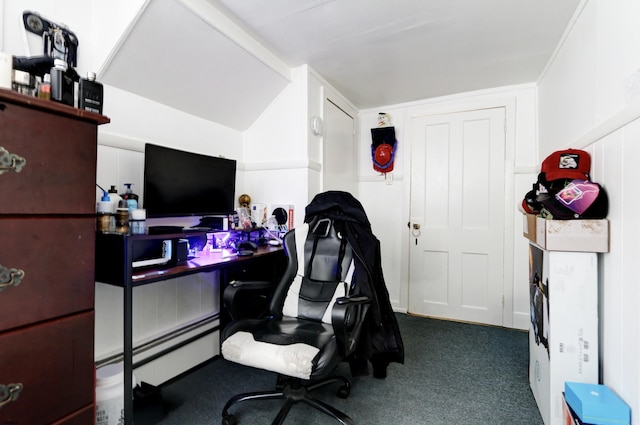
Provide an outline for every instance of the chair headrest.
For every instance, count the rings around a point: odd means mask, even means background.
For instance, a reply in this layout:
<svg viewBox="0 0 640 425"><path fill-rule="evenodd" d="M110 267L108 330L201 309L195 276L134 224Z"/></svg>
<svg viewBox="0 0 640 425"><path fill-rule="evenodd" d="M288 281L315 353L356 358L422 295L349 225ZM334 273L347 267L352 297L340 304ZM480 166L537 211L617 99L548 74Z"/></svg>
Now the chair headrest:
<svg viewBox="0 0 640 425"><path fill-rule="evenodd" d="M317 237L324 238L328 237L331 231L332 225L332 220L328 218L319 218L313 225L311 232Z"/></svg>

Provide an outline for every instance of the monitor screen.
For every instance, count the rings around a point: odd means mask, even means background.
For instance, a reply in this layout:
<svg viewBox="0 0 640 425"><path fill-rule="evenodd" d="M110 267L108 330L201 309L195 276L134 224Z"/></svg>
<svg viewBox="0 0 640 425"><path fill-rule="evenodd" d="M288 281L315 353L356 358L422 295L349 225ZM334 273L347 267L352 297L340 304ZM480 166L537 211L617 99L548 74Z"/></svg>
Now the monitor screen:
<svg viewBox="0 0 640 425"><path fill-rule="evenodd" d="M151 144L146 144L144 162L144 194L143 205L149 218L189 216L226 215L234 210L236 170L236 160L193 153Z"/></svg>

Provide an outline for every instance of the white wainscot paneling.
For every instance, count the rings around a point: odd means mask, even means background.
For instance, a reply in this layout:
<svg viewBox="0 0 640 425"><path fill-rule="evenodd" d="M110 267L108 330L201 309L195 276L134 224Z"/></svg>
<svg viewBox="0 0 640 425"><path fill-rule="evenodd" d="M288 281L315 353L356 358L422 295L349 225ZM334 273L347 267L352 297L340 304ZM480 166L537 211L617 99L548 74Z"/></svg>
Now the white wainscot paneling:
<svg viewBox="0 0 640 425"><path fill-rule="evenodd" d="M133 288L133 331L134 347L140 347L172 332L200 322L208 317L215 320L171 340L164 342L159 347L147 348L133 358L135 363L162 349L170 347L178 342L216 326L219 322L216 318L220 311L219 284L219 272L213 271L189 275L137 287ZM96 318L95 355L97 362L122 351L123 343L123 288L96 282ZM218 344L211 341L218 339L218 332L204 337L202 342L197 341L184 348L163 357L136 371L137 379L144 378L147 382L158 384L218 354Z"/></svg>

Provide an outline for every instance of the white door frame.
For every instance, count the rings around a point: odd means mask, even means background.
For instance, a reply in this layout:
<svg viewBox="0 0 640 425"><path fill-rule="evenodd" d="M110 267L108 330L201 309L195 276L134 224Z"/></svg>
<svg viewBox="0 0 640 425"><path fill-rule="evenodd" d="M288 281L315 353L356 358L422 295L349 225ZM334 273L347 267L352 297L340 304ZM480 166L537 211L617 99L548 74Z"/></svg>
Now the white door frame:
<svg viewBox="0 0 640 425"><path fill-rule="evenodd" d="M505 140L505 162L504 166L505 178L504 244L503 262L504 266L504 289L503 327L513 327L514 265L514 218L513 209L516 208L514 189L514 173L516 137L516 100L515 96L469 102L438 104L428 106L422 106L406 112L403 125L405 129L410 129L413 118L429 115L435 115L501 107L505 108L506 123ZM400 288L402 305L409 306L409 244L411 240L410 230L407 225L402 236L402 273L401 280L404 285ZM403 216L409 224L410 215L411 179L403 187L403 198L407 201L402 204ZM411 155L405 155L403 159L403 165L407 175L411 176ZM409 137L403 139L405 152L411 152L413 147L412 142Z"/></svg>
<svg viewBox="0 0 640 425"><path fill-rule="evenodd" d="M323 110L324 122L322 150L322 190L344 190L356 197L358 196L358 171L359 169L357 143L355 130L356 124L356 119L353 114L343 108L328 96L323 97ZM351 119L351 124L348 135L344 138L340 139L331 139L334 133L333 124L339 127L338 123L331 119L332 115L329 110L330 108L343 119L347 120ZM346 171L340 172L337 179L331 170L337 163L339 167L346 167ZM345 143L336 145L336 141Z"/></svg>

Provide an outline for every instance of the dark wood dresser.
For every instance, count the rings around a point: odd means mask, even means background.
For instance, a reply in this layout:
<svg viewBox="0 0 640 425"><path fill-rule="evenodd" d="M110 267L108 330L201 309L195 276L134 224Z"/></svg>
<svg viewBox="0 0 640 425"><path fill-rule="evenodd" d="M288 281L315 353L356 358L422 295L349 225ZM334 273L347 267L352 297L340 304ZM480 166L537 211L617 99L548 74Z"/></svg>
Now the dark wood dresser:
<svg viewBox="0 0 640 425"><path fill-rule="evenodd" d="M91 424L95 422L94 401L95 376L94 359L94 275L97 126L109 122L107 117L50 101L25 96L0 88L0 424L25 425L48 424Z"/></svg>

